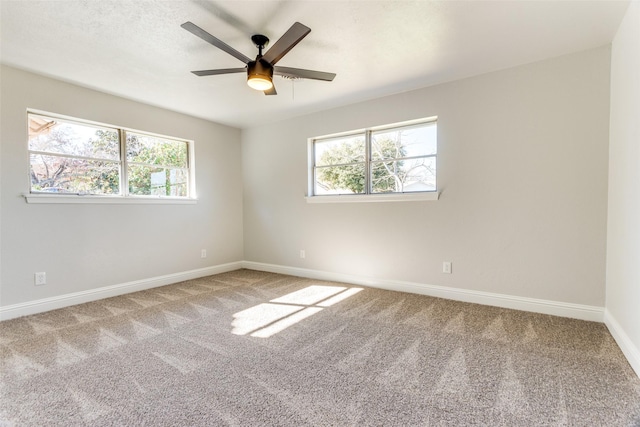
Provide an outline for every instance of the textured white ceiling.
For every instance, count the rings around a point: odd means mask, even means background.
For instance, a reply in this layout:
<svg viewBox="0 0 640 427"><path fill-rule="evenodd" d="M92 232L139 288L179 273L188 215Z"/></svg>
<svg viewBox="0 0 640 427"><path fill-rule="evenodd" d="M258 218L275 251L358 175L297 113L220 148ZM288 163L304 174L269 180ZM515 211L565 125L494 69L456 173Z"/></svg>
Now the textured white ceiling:
<svg viewBox="0 0 640 427"><path fill-rule="evenodd" d="M491 1L199 1L191 0L155 1L124 0L60 1L1 0L1 58L2 63L154 105L238 127L248 127L323 109L475 75L592 48L610 43L628 5L628 1L531 1L513 0ZM270 37L272 45L296 20L308 26L313 31L280 61L278 65L338 73L332 83L310 80L290 81L274 76L278 96L266 96L247 87L244 74L196 77L189 70L242 67L240 61L210 45L180 27L185 21L191 21L246 55L253 58L258 52L249 39L252 34L261 33Z"/></svg>

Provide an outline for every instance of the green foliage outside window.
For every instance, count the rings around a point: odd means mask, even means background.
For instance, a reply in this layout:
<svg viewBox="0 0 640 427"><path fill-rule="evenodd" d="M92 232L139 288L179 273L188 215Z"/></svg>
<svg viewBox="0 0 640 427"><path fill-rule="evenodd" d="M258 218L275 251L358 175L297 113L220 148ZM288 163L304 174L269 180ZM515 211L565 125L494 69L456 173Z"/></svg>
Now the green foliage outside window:
<svg viewBox="0 0 640 427"><path fill-rule="evenodd" d="M127 132L127 161L129 165L128 172L129 190L130 194L145 195L186 196L187 188L187 176L185 172L188 162L187 144L181 141L170 140Z"/></svg>
<svg viewBox="0 0 640 427"><path fill-rule="evenodd" d="M341 166L317 168L317 181L326 190L334 190L347 189L353 193L364 193L366 184L364 161L363 163L344 165L352 159L360 157L364 158L365 148L365 142L364 138L354 143L345 142L323 152L318 163L325 165L343 165ZM399 174L399 169L402 165L402 161L396 162L374 162L371 167L372 185L379 192L395 191L402 178ZM393 140L387 138L376 142L374 150L384 159L392 159L404 156L405 152L402 146Z"/></svg>

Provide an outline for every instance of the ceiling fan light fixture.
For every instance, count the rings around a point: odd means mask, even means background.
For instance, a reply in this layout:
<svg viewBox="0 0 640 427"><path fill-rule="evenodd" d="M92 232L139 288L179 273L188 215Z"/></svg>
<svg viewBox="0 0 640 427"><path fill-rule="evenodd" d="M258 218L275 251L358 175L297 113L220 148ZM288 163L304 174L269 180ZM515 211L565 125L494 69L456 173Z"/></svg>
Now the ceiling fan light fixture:
<svg viewBox="0 0 640 427"><path fill-rule="evenodd" d="M249 75L247 82L248 86L254 89L260 91L270 90L273 86L272 80L266 76Z"/></svg>
<svg viewBox="0 0 640 427"><path fill-rule="evenodd" d="M271 89L273 86L272 78L273 74L273 68L268 64L264 64L261 60L248 62L247 73L248 71L247 83L249 87L259 91L263 91Z"/></svg>

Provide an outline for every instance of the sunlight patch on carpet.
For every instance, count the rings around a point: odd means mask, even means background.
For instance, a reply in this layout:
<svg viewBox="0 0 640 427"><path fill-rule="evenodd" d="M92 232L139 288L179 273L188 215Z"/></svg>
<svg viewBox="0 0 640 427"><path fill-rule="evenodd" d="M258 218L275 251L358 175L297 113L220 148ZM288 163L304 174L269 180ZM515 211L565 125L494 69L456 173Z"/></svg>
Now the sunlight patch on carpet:
<svg viewBox="0 0 640 427"><path fill-rule="evenodd" d="M262 303L234 314L232 324L232 333L236 335L249 335L253 337L267 338L315 314L360 292L364 288L349 288L345 287L312 285L302 289L272 300L267 303Z"/></svg>

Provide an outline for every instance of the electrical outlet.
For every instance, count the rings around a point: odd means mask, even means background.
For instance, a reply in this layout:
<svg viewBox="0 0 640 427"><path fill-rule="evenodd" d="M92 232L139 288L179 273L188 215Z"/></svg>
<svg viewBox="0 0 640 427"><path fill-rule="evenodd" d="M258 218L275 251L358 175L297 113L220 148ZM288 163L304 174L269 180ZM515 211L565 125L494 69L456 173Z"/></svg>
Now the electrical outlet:
<svg viewBox="0 0 640 427"><path fill-rule="evenodd" d="M207 253L206 249L202 249L201 252L201 258L205 258L207 257Z"/></svg>
<svg viewBox="0 0 640 427"><path fill-rule="evenodd" d="M450 262L443 262L443 266L442 269L443 273L447 274L451 274L452 272L452 263Z"/></svg>
<svg viewBox="0 0 640 427"><path fill-rule="evenodd" d="M300 250L300 257L301 259L305 259L306 257L306 255L305 250Z"/></svg>
<svg viewBox="0 0 640 427"><path fill-rule="evenodd" d="M35 285L45 285L46 283L46 273L44 272L38 272L34 273L34 281Z"/></svg>

